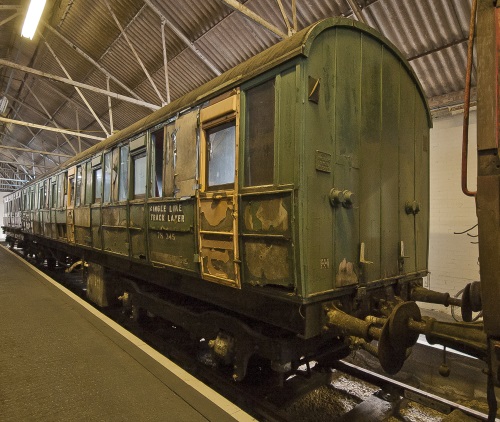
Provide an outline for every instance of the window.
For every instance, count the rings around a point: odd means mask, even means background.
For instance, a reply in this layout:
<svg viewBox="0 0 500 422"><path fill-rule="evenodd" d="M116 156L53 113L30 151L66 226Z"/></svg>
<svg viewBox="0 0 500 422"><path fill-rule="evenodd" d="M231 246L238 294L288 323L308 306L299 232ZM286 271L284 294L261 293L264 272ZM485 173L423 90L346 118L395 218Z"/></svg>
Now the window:
<svg viewBox="0 0 500 422"><path fill-rule="evenodd" d="M72 175L69 179L69 187L70 201L69 205L72 206L76 205L75 204L75 177L73 176Z"/></svg>
<svg viewBox="0 0 500 422"><path fill-rule="evenodd" d="M151 197L163 197L163 170L164 148L164 142L166 131L166 127L163 127L152 134L151 139L152 150L152 154L151 185Z"/></svg>
<svg viewBox="0 0 500 422"><path fill-rule="evenodd" d="M75 192L76 202L76 206L80 206L81 205L82 183L82 167L78 165L76 172L76 188Z"/></svg>
<svg viewBox="0 0 500 422"><path fill-rule="evenodd" d="M39 209L41 209L44 207L45 203L44 186L42 183L39 187L39 199L38 203L39 205Z"/></svg>
<svg viewBox="0 0 500 422"><path fill-rule="evenodd" d="M104 181L103 198L103 202L107 203L111 202L111 152L107 152L109 153L104 154Z"/></svg>
<svg viewBox="0 0 500 422"><path fill-rule="evenodd" d="M133 160L134 188L133 187L134 198L140 198L145 197L146 189L146 152L144 151L140 153L133 156Z"/></svg>
<svg viewBox="0 0 500 422"><path fill-rule="evenodd" d="M92 174L93 176L91 163L90 161L86 163L85 178L86 182L85 193L85 205L88 205L92 203L93 197L92 199L93 194L92 183Z"/></svg>
<svg viewBox="0 0 500 422"><path fill-rule="evenodd" d="M45 181L44 192L44 208L47 209L49 208L49 180L47 180Z"/></svg>
<svg viewBox="0 0 500 422"><path fill-rule="evenodd" d="M274 146L275 102L274 79L250 89L246 93L246 119L244 181L244 186L249 186L268 185L273 183L274 175Z"/></svg>
<svg viewBox="0 0 500 422"><path fill-rule="evenodd" d="M54 178L51 183L51 208L56 208L57 204L57 186L56 179Z"/></svg>
<svg viewBox="0 0 500 422"><path fill-rule="evenodd" d="M68 199L68 182L67 184L68 178L68 174L66 173L65 172L62 176L63 193L62 204L63 207L66 207Z"/></svg>
<svg viewBox="0 0 500 422"><path fill-rule="evenodd" d="M129 146L128 145L120 147L120 154L119 177L119 201L123 201L128 199L128 162Z"/></svg>
<svg viewBox="0 0 500 422"><path fill-rule="evenodd" d="M118 174L119 176L120 149L116 148L112 151L111 174L111 202L118 202L119 190L119 181Z"/></svg>
<svg viewBox="0 0 500 422"><path fill-rule="evenodd" d="M65 207L67 203L67 173L61 173L58 177L58 184L57 182L58 193L57 206L60 207Z"/></svg>
<svg viewBox="0 0 500 422"><path fill-rule="evenodd" d="M103 168L99 167L93 170L93 191L94 193L93 198L93 202L96 203L100 203L102 198L102 169Z"/></svg>
<svg viewBox="0 0 500 422"><path fill-rule="evenodd" d="M235 121L227 123L210 128L206 131L207 147L207 177L208 179L207 188L234 184L235 174Z"/></svg>

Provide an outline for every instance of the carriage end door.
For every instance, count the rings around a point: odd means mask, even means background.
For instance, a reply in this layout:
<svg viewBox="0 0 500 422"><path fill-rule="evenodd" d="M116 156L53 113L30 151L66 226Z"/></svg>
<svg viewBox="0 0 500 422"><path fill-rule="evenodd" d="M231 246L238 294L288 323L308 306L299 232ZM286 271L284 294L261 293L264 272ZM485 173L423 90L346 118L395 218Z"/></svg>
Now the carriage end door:
<svg viewBox="0 0 500 422"><path fill-rule="evenodd" d="M200 186L198 198L199 240L199 248L202 277L207 280L239 288L240 284L240 275L238 241L238 184L237 175L239 119L239 92L235 92L231 96L212 102L200 111Z"/></svg>

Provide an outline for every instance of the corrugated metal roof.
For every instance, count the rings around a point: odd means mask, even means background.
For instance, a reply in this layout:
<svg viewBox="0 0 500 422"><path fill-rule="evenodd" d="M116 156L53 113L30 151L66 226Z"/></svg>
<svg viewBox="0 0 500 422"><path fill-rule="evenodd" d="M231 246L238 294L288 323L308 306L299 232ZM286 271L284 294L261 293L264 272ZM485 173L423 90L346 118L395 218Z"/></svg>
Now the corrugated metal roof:
<svg viewBox="0 0 500 422"><path fill-rule="evenodd" d="M150 0L169 21L165 27L171 100L176 99L215 77L212 66L224 72L281 40L278 36L225 5L221 0L173 0L166 2ZM379 31L398 47L416 72L428 98L462 90L464 83L466 47L471 0L357 0L367 24ZM49 0L44 17L59 33L81 49L146 102L161 105L160 99L138 63L108 10L105 0ZM29 86L61 127L76 130L76 108L81 130L104 137L103 132L73 87L3 67L0 71L0 97L6 92L26 105L10 102L9 117L39 124L49 124L44 112L26 85ZM164 100L166 94L161 35L161 18L142 0L109 0L111 7L150 74ZM45 72L65 76L60 67L39 36L32 42L20 38L18 34L23 20L21 14L0 26L0 58L39 69ZM105 89L107 80L103 73L49 30L40 26L45 38L74 80ZM3 145L24 146L33 149L73 154L78 145L76 138L71 137L72 148L61 135L9 125L9 132L0 141ZM299 30L323 18L340 15L354 17L347 0L297 0L297 26ZM121 101L112 100L114 129L122 129L149 114L149 109ZM286 33L287 29L276 0L248 0L241 3ZM108 97L82 89L86 99L109 132ZM0 160L15 157L24 162L33 160L38 163L59 162L58 158L1 149ZM179 30L205 59L205 63L175 32ZM0 22L12 16L16 9L0 8ZM111 90L130 97L128 92L111 80ZM292 20L291 1L282 1L290 24ZM19 6L16 0L4 0L2 6ZM95 140L82 140L83 149L95 144Z"/></svg>

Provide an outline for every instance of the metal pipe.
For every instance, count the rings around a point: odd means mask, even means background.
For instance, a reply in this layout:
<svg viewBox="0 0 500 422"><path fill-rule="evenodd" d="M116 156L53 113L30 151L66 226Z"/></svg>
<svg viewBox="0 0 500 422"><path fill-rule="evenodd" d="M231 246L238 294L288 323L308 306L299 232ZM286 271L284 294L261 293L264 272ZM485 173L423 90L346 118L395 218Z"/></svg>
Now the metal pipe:
<svg viewBox="0 0 500 422"><path fill-rule="evenodd" d="M443 305L447 307L451 305L454 306L462 306L462 300L457 298L452 298L449 293L444 293L435 291L418 286L411 290L410 296L411 300L421 302L439 304Z"/></svg>
<svg viewBox="0 0 500 422"><path fill-rule="evenodd" d="M468 163L469 117L470 99L471 79L472 67L473 59L473 50L475 26L477 7L477 0L473 0L472 3L469 32L467 58L467 68L465 86L464 111L463 128L462 155L462 161L461 182L462 192L467 196L475 197L477 192L469 191L467 184Z"/></svg>
<svg viewBox="0 0 500 422"><path fill-rule="evenodd" d="M21 121L2 117L0 117L0 122L10 123L15 124L22 126L30 127L49 131L68 134L74 136L80 136L101 141L105 139L105 138L87 134L79 133L68 130L50 127L45 126Z"/></svg>
<svg viewBox="0 0 500 422"><path fill-rule="evenodd" d="M111 97L108 96L108 107L110 123L110 133L112 134L114 130L113 125L113 117L112 108ZM108 76L106 79L107 87L108 92L110 89L110 79Z"/></svg>
<svg viewBox="0 0 500 422"><path fill-rule="evenodd" d="M163 55L164 65L165 81L167 101L167 105L171 101L170 94L169 79L168 70L167 55L166 46L165 27L166 22L163 18L161 24L162 41Z"/></svg>
<svg viewBox="0 0 500 422"><path fill-rule="evenodd" d="M75 108L76 117L77 131L79 133L78 137L78 141L79 153L83 152L82 151L81 145L80 128L79 117L78 108Z"/></svg>
<svg viewBox="0 0 500 422"><path fill-rule="evenodd" d="M134 104L148 108L152 110L159 110L160 106L131 98L126 96L89 85L66 78L44 72L26 66L20 65L0 58L0 65L2 65L29 73L63 83L109 96L116 99Z"/></svg>

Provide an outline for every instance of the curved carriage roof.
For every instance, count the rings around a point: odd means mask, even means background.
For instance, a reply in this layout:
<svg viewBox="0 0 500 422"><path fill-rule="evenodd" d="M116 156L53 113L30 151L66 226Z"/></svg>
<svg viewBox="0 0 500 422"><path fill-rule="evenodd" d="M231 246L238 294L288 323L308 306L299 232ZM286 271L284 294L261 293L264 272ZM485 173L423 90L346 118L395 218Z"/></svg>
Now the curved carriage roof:
<svg viewBox="0 0 500 422"><path fill-rule="evenodd" d="M415 83L426 108L429 126L432 125L430 111L421 85L413 70L406 60L391 42L379 33L364 24L345 18L330 18L318 22L298 32L292 36L245 61L185 95L177 99L146 117L77 155L64 163L54 171L47 174L45 176L56 173L61 169L69 167L92 156L100 151L142 132L162 122L187 108L201 103L243 83L262 73L267 71L297 56L307 57L316 37L322 32L331 27L350 27L376 38L398 57Z"/></svg>

